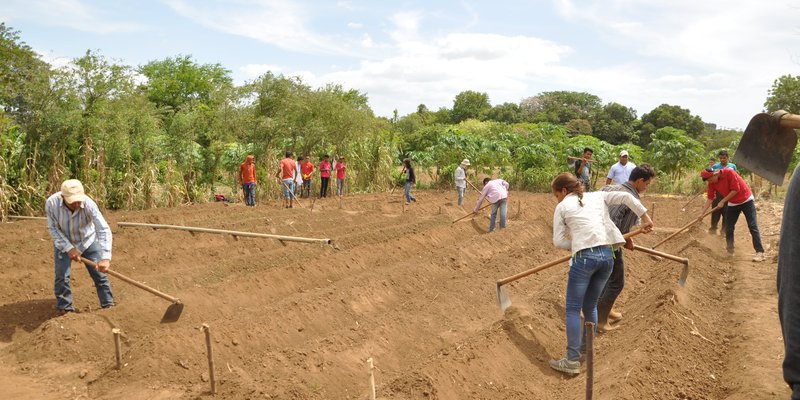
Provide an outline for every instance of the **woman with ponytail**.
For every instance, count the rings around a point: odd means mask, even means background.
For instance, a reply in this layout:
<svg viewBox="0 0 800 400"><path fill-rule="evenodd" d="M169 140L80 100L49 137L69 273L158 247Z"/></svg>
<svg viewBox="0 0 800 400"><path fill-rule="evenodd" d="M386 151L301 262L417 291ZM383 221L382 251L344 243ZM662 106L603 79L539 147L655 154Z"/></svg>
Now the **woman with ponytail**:
<svg viewBox="0 0 800 400"><path fill-rule="evenodd" d="M609 218L608 205L625 204L643 221L642 227L648 232L652 229L653 223L641 202L629 193L623 192L598 192L584 193L583 186L572 173L562 173L555 178L551 185L553 193L558 201L554 214L553 225L553 244L559 248L570 249L573 255L570 264L567 287L566 308L567 354L563 359L549 361L551 368L569 374L580 374L580 364L585 352L584 333L582 327L580 314L582 310L587 321L597 323L597 301L613 268L613 249L625 243L624 237Z"/></svg>

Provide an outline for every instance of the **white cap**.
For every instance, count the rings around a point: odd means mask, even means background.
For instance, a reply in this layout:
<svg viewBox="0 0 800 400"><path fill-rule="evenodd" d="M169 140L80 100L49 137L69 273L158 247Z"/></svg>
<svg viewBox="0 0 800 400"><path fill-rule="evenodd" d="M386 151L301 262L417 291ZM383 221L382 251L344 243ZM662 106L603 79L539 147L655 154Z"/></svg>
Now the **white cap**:
<svg viewBox="0 0 800 400"><path fill-rule="evenodd" d="M84 192L84 188L82 184L79 180L75 179L70 179L63 182L61 188L61 193L64 200L67 203L81 202L85 200L86 196Z"/></svg>
<svg viewBox="0 0 800 400"><path fill-rule="evenodd" d="M462 159L461 165L466 166L467 166L471 165L469 160L468 159L464 159L463 161Z"/></svg>
<svg viewBox="0 0 800 400"><path fill-rule="evenodd" d="M623 150L619 153L619 157L628 156L629 154L627 150Z"/></svg>

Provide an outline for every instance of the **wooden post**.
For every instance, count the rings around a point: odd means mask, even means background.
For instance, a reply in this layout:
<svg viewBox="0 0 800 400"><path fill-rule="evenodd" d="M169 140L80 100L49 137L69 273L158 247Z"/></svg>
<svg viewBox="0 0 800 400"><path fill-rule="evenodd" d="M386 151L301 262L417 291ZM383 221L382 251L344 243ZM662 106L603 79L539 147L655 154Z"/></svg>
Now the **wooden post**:
<svg viewBox="0 0 800 400"><path fill-rule="evenodd" d="M112 331L114 342L115 349L116 369L120 370L122 366L121 346L120 329L116 328L113 328Z"/></svg>
<svg viewBox="0 0 800 400"><path fill-rule="evenodd" d="M369 373L370 395L370 400L376 400L376 392L374 375L374 371L373 358L368 358L367 362Z"/></svg>
<svg viewBox="0 0 800 400"><path fill-rule="evenodd" d="M586 340L586 363L587 367L586 372L586 400L591 400L593 396L593 361L594 356L593 351L594 327L594 323L590 322L585 322Z"/></svg>
<svg viewBox="0 0 800 400"><path fill-rule="evenodd" d="M209 378L211 390L211 394L216 394L216 389L215 370L214 366L213 353L211 341L211 334L209 325L203 322L202 328L205 334L205 338L207 350L209 373Z"/></svg>

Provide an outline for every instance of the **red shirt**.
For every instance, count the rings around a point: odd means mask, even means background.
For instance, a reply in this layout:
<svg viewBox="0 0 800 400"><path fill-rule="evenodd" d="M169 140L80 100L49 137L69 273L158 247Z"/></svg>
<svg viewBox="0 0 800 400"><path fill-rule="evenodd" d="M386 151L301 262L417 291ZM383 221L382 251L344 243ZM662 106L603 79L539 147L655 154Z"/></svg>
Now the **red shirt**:
<svg viewBox="0 0 800 400"><path fill-rule="evenodd" d="M307 179L305 180L311 179L311 175L315 169L313 164L310 162L306 161L306 162L301 163L301 170L303 177L303 179Z"/></svg>
<svg viewBox="0 0 800 400"><path fill-rule="evenodd" d="M296 167L296 162L290 158L285 158L280 161L280 165L282 173L282 179L293 179L295 175Z"/></svg>
<svg viewBox="0 0 800 400"><path fill-rule="evenodd" d="M321 170L320 176L323 178L329 178L330 176L331 165L329 161L324 161L320 162L320 172Z"/></svg>
<svg viewBox="0 0 800 400"><path fill-rule="evenodd" d="M336 166L337 174L337 178L339 179L343 179L345 178L345 174L346 164L343 162L338 162Z"/></svg>
<svg viewBox="0 0 800 400"><path fill-rule="evenodd" d="M256 170L255 165L248 160L240 165L240 171L242 183L247 184L256 182Z"/></svg>
<svg viewBox="0 0 800 400"><path fill-rule="evenodd" d="M737 191L737 193L731 198L728 201L733 204L740 204L745 202L753 195L750 189L738 173L732 169L726 168L719 171L719 177L717 182L715 183L708 182L708 199L714 199L717 191L719 191L723 196L727 196L732 191Z"/></svg>

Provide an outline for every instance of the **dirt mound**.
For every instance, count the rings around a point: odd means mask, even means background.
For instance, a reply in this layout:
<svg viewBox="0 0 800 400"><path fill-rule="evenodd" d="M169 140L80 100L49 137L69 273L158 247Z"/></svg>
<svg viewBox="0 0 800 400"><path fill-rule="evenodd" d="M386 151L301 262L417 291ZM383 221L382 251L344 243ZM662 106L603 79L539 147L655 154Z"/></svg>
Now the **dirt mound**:
<svg viewBox="0 0 800 400"><path fill-rule="evenodd" d="M178 323L159 324L168 302L112 278L117 307L99 311L91 279L76 264L72 284L79 313L56 317L52 295L52 245L43 221L23 221L3 225L0 241L24 267L0 269L0 371L6 384L31 388L19 398L82 396L106 399L197 398L209 390L202 322L211 325L220 398L327 399L368 399L367 358L374 358L378 396L387 399L584 399L585 374L571 379L548 368L547 360L563 356L565 345L564 311L567 265L551 268L505 286L514 305L502 314L497 305L495 281L567 254L552 247L551 226L555 199L545 194L512 193L507 230L484 235L489 218L451 223L467 211L454 205L455 193L420 192L416 203L405 207L398 194L361 195L315 201L313 209L282 209L277 202L252 208L218 203L173 209L107 213L115 234L113 269L179 298L187 305ZM676 285L682 265L635 252L626 252L626 288L618 302L624 316L619 328L596 338L595 397L603 399L677 398L682 399L765 398L785 396L778 361L759 359L758 354L780 354L783 345L775 340L752 343L757 331L774 339L780 336L774 311L776 300L767 283L775 265L749 263L749 238L742 222L738 234L736 260L724 260L724 240L698 227L658 248L690 259L692 268L686 288ZM331 239L335 246L176 231L118 227L117 221L169 224ZM656 223L665 228L636 242L650 246L693 217L692 210L679 211L686 199L648 196L644 204L657 203ZM766 243L775 242L780 207L760 204L760 220ZM115 370L111 328L123 330L123 369ZM757 293L746 300L764 315L756 321L741 302L742 293ZM748 360L748 373L742 373L741 359Z"/></svg>

